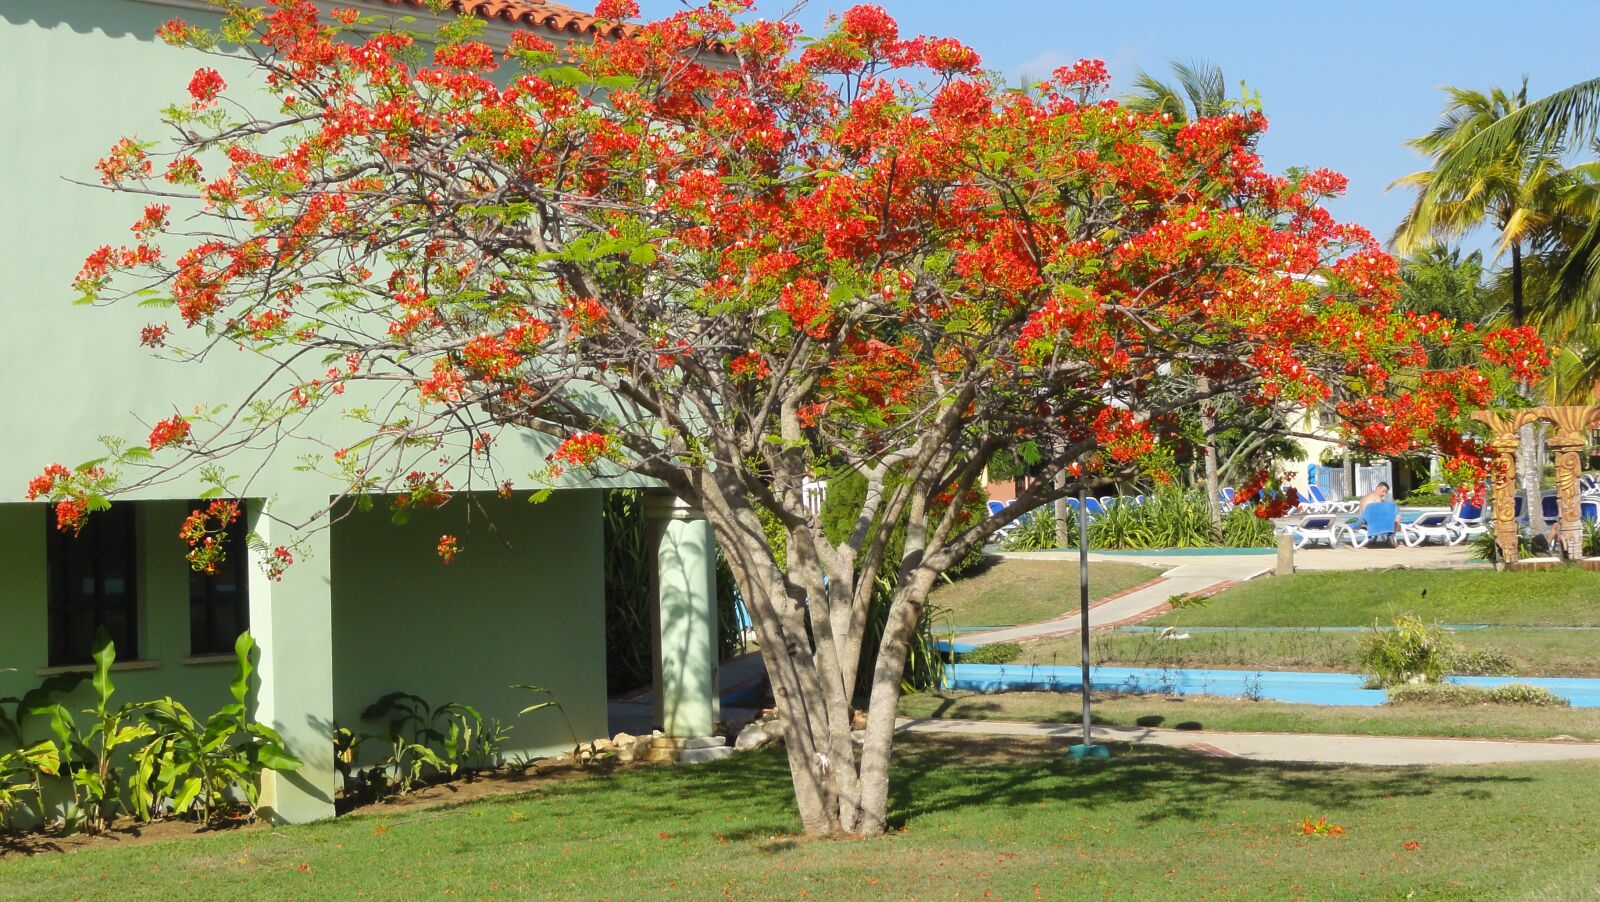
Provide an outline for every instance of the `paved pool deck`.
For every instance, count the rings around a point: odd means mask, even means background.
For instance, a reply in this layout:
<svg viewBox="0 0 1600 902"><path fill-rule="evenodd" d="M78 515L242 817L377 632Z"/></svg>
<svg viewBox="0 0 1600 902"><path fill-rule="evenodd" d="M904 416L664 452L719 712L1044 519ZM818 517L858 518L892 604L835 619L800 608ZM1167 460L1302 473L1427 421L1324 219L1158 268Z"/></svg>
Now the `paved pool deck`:
<svg viewBox="0 0 1600 902"><path fill-rule="evenodd" d="M1090 730L1094 741L1138 743L1185 749L1210 756L1256 760L1373 766L1430 766L1498 764L1576 760L1600 760L1600 743L1579 741L1541 741L1390 737L1318 734L1278 734L1102 726L1096 725ZM1078 739L1083 731L1078 724L919 718L900 718L896 729L905 732L984 736Z"/></svg>

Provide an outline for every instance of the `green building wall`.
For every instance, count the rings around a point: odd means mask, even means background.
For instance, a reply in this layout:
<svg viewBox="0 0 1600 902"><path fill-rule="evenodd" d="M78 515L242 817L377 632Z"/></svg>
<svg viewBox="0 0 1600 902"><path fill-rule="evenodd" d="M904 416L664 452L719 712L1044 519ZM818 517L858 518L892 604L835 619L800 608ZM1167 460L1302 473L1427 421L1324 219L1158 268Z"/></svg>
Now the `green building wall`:
<svg viewBox="0 0 1600 902"><path fill-rule="evenodd" d="M376 508L335 523L332 535L333 692L336 724L361 732L382 733L383 724L359 721L362 710L387 693L404 690L432 703L463 702L512 728L504 752L552 753L571 749L572 739L559 714L550 708L518 718L517 711L544 698L510 686L521 683L548 687L565 706L581 741L606 735L606 715L601 492L594 490L558 492L536 505L520 494L504 501L490 493L440 510L415 513L404 526L390 525L388 511ZM433 551L442 533L458 537L462 551L451 564L443 565Z"/></svg>
<svg viewBox="0 0 1600 902"><path fill-rule="evenodd" d="M171 696L202 717L229 701L228 687L234 672L232 656L190 657L188 567L178 529L189 509L182 501L137 503L135 526L137 549L136 576L139 611L139 655L137 661L122 653L113 679L118 703ZM0 504L0 668L13 668L0 674L0 696L18 696L58 669L48 668L48 584L46 549L49 510L42 505ZM73 708L86 707L92 695L86 684L71 698Z"/></svg>
<svg viewBox="0 0 1600 902"><path fill-rule="evenodd" d="M248 71L237 62L168 47L154 38L156 27L174 15L205 25L215 17L191 4L153 0L0 0L0 198L0 306L10 326L0 430L0 670L0 695L15 695L37 684L48 655L45 505L21 504L28 480L53 461L71 466L102 454L101 434L140 441L154 421L197 406L236 401L266 373L270 362L251 353L219 348L204 365L157 360L137 344L140 326L163 320L160 312L125 303L107 308L74 307L70 283L88 253L102 244L123 245L146 199L95 187L94 163L122 135L165 140L158 109L181 99L196 67L215 66L229 83L229 98L251 102ZM488 498L477 511L463 498L396 528L381 510L358 515L311 538L320 558L280 584L252 581L252 615L272 614L254 630L261 645L263 678L275 668L286 678L257 692L260 708L303 749L317 754L311 783L325 784L332 754L320 742L333 723L376 732L382 725L359 723L360 710L387 691L408 690L433 702L465 702L513 726L508 750L555 751L571 742L558 714L545 710L519 720L514 712L536 700L510 683L548 685L565 705L582 740L606 733L601 493L575 469L542 505ZM187 566L176 528L203 484L191 474L123 496L138 503L141 660L120 668L115 678L120 701L172 696L202 714L224 703L232 669L227 659L192 660L188 655ZM245 494L272 501L283 522L300 522L339 486L295 469L300 455L361 436L332 410L307 429L319 442L281 447L269 462L235 457L229 470L256 474ZM520 490L542 488L528 474L543 468L550 443L525 430L504 435L495 445L499 473ZM669 656L663 667L694 673L696 679L668 681L705 695L706 655ZM298 820L331 814L329 800L304 787L291 789ZM446 531L459 537L464 551L451 566L440 565L433 548ZM271 544L288 541L279 521L271 525ZM606 485L649 485L645 479L622 478ZM710 558L674 561L703 569Z"/></svg>

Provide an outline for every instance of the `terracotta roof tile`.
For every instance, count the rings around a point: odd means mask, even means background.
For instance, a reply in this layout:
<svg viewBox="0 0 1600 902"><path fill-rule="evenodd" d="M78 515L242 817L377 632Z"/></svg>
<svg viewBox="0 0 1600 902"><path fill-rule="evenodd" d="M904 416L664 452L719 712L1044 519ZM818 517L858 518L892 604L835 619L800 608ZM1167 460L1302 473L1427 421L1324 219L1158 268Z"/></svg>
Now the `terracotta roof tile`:
<svg viewBox="0 0 1600 902"><path fill-rule="evenodd" d="M498 21L556 32L572 36L603 34L608 37L617 38L631 33L637 26L625 24L615 24L602 28L593 15L561 4L542 0L450 0L450 5L455 9L493 21ZM426 0L382 0L389 5L423 8ZM721 46L711 48L720 53L726 51Z"/></svg>

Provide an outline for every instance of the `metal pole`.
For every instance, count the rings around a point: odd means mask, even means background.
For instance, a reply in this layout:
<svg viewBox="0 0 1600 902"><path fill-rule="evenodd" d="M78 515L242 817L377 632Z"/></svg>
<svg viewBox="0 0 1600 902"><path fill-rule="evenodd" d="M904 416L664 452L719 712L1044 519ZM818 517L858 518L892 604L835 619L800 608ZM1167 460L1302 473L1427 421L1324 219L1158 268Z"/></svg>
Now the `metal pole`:
<svg viewBox="0 0 1600 902"><path fill-rule="evenodd" d="M1083 746L1086 752L1091 745L1090 655L1089 622L1088 534L1087 521L1086 490L1079 486L1078 533L1080 573L1080 615Z"/></svg>

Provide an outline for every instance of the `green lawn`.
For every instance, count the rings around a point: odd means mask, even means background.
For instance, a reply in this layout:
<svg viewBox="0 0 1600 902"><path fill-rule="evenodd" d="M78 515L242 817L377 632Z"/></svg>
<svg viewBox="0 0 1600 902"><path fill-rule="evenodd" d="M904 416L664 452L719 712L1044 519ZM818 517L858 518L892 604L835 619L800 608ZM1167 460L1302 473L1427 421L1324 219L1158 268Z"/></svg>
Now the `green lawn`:
<svg viewBox="0 0 1600 902"><path fill-rule="evenodd" d="M1377 619L1388 623L1396 613L1413 612L1430 621L1519 625L1600 625L1600 572L1571 569L1514 573L1472 568L1468 570L1415 570L1312 572L1254 580L1220 593L1204 607L1171 613L1148 622L1155 624L1238 626L1365 626Z"/></svg>
<svg viewBox="0 0 1600 902"><path fill-rule="evenodd" d="M1315 705L1197 696L1175 701L1151 695L1117 695L1108 693L1095 695L1094 720L1110 725L1234 731L1515 739L1547 739L1563 735L1600 741L1600 709L1499 706L1456 707L1444 706L1364 707ZM1074 693L1023 692L990 694L948 692L908 696L902 700L901 713L907 716L1079 723L1080 697Z"/></svg>
<svg viewBox="0 0 1600 902"><path fill-rule="evenodd" d="M939 613L941 628L947 623L960 627L1015 625L1049 619L1075 609L1079 602L1078 564L1074 561L1016 560L996 560L989 561L981 572L936 589L929 598L932 604L944 610ZM1131 564L1095 562L1090 564L1091 599L1099 599L1151 580L1161 575L1160 569Z"/></svg>
<svg viewBox="0 0 1600 902"><path fill-rule="evenodd" d="M1154 633L1098 632L1091 636L1091 660L1093 664L1118 666L1361 672L1357 647L1366 632L1326 631L1309 628L1272 631L1231 630L1226 632L1194 632L1185 640L1162 640ZM1453 632L1453 637L1463 650L1492 649L1508 654L1515 663L1515 673L1531 676L1600 676L1600 631L1519 629L1513 626ZM1080 639L1072 637L1024 643L1018 663L1072 665L1080 663Z"/></svg>
<svg viewBox="0 0 1600 902"><path fill-rule="evenodd" d="M347 817L331 823L0 860L0 897L26 899L107 898L280 899L482 897L528 898L1004 898L1453 899L1576 898L1591 890L1600 874L1600 837L1592 829L1600 768L1582 763L1427 770L1340 768L1213 759L1148 747L1117 748L1109 763L1072 764L1057 743L909 738L902 742L892 797L897 834L870 841L798 842L782 754L768 752L695 768L657 768L558 784L533 793L429 811ZM1346 831L1335 837L1304 836L1299 824L1323 816Z"/></svg>

